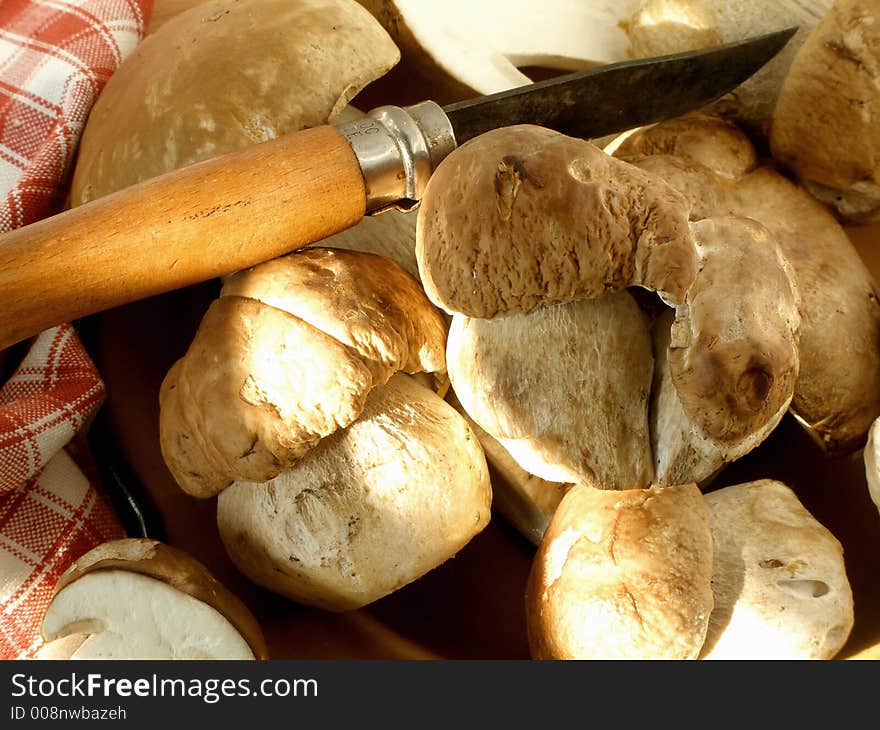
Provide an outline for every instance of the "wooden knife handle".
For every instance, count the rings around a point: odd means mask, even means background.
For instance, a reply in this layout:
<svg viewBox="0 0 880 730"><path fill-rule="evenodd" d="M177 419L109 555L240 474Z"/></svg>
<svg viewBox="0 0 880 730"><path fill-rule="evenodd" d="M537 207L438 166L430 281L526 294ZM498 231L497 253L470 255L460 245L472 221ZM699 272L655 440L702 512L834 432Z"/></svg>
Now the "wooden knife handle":
<svg viewBox="0 0 880 730"><path fill-rule="evenodd" d="M304 246L357 224L365 214L366 192L360 165L348 142L334 127L323 126L289 135L177 170L0 236L0 350L59 323L240 270Z"/></svg>

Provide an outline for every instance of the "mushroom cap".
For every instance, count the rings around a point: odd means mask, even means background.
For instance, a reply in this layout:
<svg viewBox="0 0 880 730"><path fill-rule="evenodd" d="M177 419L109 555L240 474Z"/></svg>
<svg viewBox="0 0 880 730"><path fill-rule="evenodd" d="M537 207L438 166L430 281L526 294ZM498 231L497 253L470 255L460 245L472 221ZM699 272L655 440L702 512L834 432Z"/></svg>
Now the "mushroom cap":
<svg viewBox="0 0 880 730"><path fill-rule="evenodd" d="M72 204L78 205L165 172L284 134L331 121L363 87L386 72L399 61L399 52L384 29L364 8L349 0L210 0L177 15L139 45L112 76L92 109L82 138L71 193Z"/></svg>
<svg viewBox="0 0 880 730"><path fill-rule="evenodd" d="M368 253L324 248L309 248L232 275L225 280L221 296L235 296L253 299L288 313L328 334L367 361L377 363L380 367L412 373L445 371L445 344L447 329L443 316L427 299L418 281L389 258Z"/></svg>
<svg viewBox="0 0 880 730"><path fill-rule="evenodd" d="M792 397L798 374L798 331L800 323L798 290L776 243L763 225L746 217L708 218L691 224L702 258L702 267L683 304L677 307L671 334L669 361L670 375L685 412L703 436L732 447L765 428L769 421L785 410Z"/></svg>
<svg viewBox="0 0 880 730"><path fill-rule="evenodd" d="M491 490L485 458L473 432L459 414L442 399L407 376L399 374L371 392L361 416L352 425L323 440L292 468L265 484L239 482L222 492L218 500L218 527L227 552L239 569L256 583L299 602L335 611L353 609L372 602L416 579L454 555L489 523Z"/></svg>
<svg viewBox="0 0 880 730"><path fill-rule="evenodd" d="M102 543L79 558L60 576L54 589L53 597L58 595L63 589L84 576L99 571L117 570L137 573L161 581L182 592L210 606L226 618L239 632L251 648L255 657L259 659L268 659L268 651L262 631L251 611L232 593L216 579L204 565L180 549L148 538L127 538Z"/></svg>
<svg viewBox="0 0 880 730"><path fill-rule="evenodd" d="M846 574L842 547L833 535L810 515L790 488L778 481L763 480L719 489L706 495L714 549L713 586L715 606L711 614L702 659L830 659L843 647L853 626L853 597Z"/></svg>
<svg viewBox="0 0 880 730"><path fill-rule="evenodd" d="M652 476L647 407L653 368L651 344L646 318L628 292L619 292L602 298L542 307L531 312L486 320L454 315L447 344L447 364L451 384L461 404L474 421L500 442L523 469L550 482L586 482L599 488L640 488L650 485Z"/></svg>
<svg viewBox="0 0 880 730"><path fill-rule="evenodd" d="M796 55L779 93L769 137L773 157L848 221L866 222L880 217L880 125L880 90L877 79L880 74L880 5L866 0L838 0L808 37Z"/></svg>
<svg viewBox="0 0 880 730"><path fill-rule="evenodd" d="M542 305L596 297L636 284L657 292L670 302L681 302L696 272L697 257L687 224L688 206L684 197L656 178L632 166L608 156L590 143L529 124L493 130L465 143L443 160L429 181L418 215L416 251L422 281L431 300L448 312L479 318L528 312Z"/></svg>
<svg viewBox="0 0 880 730"><path fill-rule="evenodd" d="M754 147L745 133L732 122L716 115L699 112L694 112L660 123L645 127L630 135L618 146L614 154L618 159L629 160L634 157L650 157L661 155L684 158L707 168L723 178L737 179L754 169L757 164L757 156Z"/></svg>
<svg viewBox="0 0 880 730"><path fill-rule="evenodd" d="M760 168L737 183L735 204L740 212L765 223L794 270L801 295L800 368L791 410L829 454L845 454L862 447L871 424L880 414L880 307L876 283L845 232L821 204L771 168Z"/></svg>
<svg viewBox="0 0 880 730"><path fill-rule="evenodd" d="M712 541L705 502L696 485L613 492L577 485L567 493L553 517L533 563L526 596L528 634L533 657L544 659L696 659L703 644L712 607Z"/></svg>
<svg viewBox="0 0 880 730"><path fill-rule="evenodd" d="M669 309L655 320L653 329L656 358L650 412L650 426L656 483L665 486L694 481L703 488L710 484L726 464L737 460L762 443L776 427L788 410L789 400L761 427L733 446L716 441L704 434L685 412L676 388L672 381L669 365L669 348L674 312Z"/></svg>
<svg viewBox="0 0 880 730"><path fill-rule="evenodd" d="M308 248L235 275L226 281L222 296L211 304L184 358L168 372L160 393L160 440L165 461L179 485L193 496L210 497L236 480L263 482L276 476L304 455L318 440L353 422L361 412L370 389L387 381L395 371L445 367L445 324L440 313L431 305L416 282L391 260L365 253Z"/></svg>

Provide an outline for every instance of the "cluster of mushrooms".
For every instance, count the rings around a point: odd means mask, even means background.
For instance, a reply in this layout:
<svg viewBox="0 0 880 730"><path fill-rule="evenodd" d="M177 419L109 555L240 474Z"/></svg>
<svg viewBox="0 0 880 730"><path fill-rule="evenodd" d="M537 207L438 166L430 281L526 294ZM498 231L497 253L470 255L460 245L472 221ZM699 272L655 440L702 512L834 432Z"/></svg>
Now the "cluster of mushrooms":
<svg viewBox="0 0 880 730"><path fill-rule="evenodd" d="M791 487L769 479L713 490L717 473L761 444L789 411L831 457L862 449L880 409L880 308L876 286L838 220L870 221L880 201L880 142L870 121L880 102L880 1L807 4L823 19L737 100L624 135L603 148L534 125L497 129L460 146L434 172L417 214L385 214L311 247L227 277L185 354L167 374L159 396L161 453L177 484L195 498L216 498L218 532L235 566L256 583L297 602L337 612L362 607L413 581L453 556L488 524L493 507L538 546L525 594L530 644L534 658L832 658L850 635L855 615L841 545L804 507ZM346 106L359 90L398 63L398 46L451 81L485 93L514 80L456 74L455 64L423 38L433 4L389 1L359 4L351 0L210 0L174 18L144 42L111 80L89 120L73 184L74 205L196 160L359 111ZM649 0L628 5L631 52L653 55L725 41L717 3ZM53 639L83 620L58 608L59 598L89 576L79 570L61 585L46 622ZM880 505L880 433L865 449L869 480ZM584 55L622 52L620 23ZM234 81L215 77L218 53L241 59ZM769 156L755 147L755 123L771 113ZM266 650L257 637L228 650L260 657ZM137 560L156 546L139 544L114 549ZM526 36L509 31L502 41L528 47ZM863 146L831 144L842 134Z"/></svg>

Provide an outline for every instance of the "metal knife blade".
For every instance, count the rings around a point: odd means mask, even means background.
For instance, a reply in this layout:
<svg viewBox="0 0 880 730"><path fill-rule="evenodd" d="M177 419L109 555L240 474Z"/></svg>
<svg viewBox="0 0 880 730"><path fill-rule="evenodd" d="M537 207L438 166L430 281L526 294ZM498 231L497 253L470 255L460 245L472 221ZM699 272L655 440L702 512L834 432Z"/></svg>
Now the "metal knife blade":
<svg viewBox="0 0 880 730"><path fill-rule="evenodd" d="M498 127L527 123L548 127L572 136L593 138L668 119L702 107L720 98L748 78L778 53L796 32L797 28L788 29L705 50L616 63L561 76L494 94L451 104L442 108L451 121L457 145Z"/></svg>

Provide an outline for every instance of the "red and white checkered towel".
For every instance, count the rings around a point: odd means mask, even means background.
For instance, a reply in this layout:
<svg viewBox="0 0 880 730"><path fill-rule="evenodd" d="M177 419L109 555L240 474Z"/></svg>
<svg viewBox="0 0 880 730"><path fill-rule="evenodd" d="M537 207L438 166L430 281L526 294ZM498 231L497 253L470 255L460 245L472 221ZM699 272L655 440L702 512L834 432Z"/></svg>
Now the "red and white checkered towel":
<svg viewBox="0 0 880 730"><path fill-rule="evenodd" d="M40 622L57 579L73 560L101 542L124 535L118 520L63 449L100 406L105 385L69 324L41 333L11 379L0 390L0 659L32 657L41 647ZM143 37L153 0L0 0L0 232L11 230L59 211L78 140L92 105L112 72Z"/></svg>

